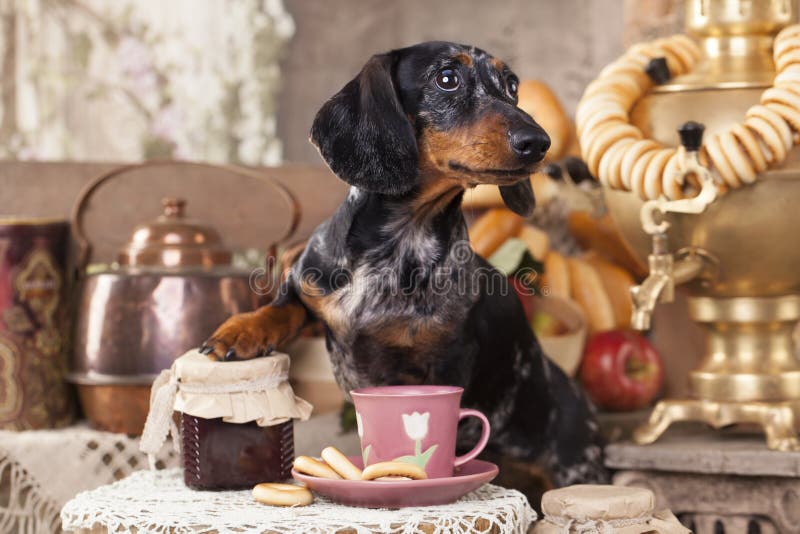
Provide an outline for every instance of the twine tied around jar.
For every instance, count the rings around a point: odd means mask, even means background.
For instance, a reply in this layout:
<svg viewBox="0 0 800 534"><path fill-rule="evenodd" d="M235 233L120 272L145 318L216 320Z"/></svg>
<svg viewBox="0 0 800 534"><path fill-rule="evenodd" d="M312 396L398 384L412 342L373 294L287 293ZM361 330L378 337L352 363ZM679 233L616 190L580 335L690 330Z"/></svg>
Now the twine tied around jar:
<svg viewBox="0 0 800 534"><path fill-rule="evenodd" d="M256 421L259 426L271 426L292 419L306 420L311 414L312 406L306 401L295 396L288 381L289 356L282 354L240 362L216 362L194 350L178 358L170 369L162 371L153 384L151 392L150 409L140 443L140 450L148 455L151 469L155 468L155 455L170 435L176 452L180 452L179 431L173 419L173 412L178 411L202 418L222 418L225 422L240 423Z"/></svg>

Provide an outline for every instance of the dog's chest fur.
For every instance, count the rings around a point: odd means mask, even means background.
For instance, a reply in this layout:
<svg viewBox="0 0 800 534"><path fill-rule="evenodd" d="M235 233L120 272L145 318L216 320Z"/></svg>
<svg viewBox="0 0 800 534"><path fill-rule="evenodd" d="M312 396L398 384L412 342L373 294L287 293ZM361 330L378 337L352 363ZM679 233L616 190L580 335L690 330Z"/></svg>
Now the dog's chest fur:
<svg viewBox="0 0 800 534"><path fill-rule="evenodd" d="M469 351L464 345L464 323L478 295L472 289L472 257L458 203L431 218L416 218L406 203L353 190L335 216L316 231L292 274L304 302L327 327L329 348L337 380L344 391L368 385L397 383L452 382L451 367L459 351Z"/></svg>

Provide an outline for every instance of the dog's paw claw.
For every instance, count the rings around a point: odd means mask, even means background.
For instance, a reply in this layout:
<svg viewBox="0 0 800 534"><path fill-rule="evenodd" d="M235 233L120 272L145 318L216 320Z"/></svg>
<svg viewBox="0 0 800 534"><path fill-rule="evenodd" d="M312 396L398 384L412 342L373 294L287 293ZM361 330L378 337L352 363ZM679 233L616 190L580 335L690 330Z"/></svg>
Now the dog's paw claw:
<svg viewBox="0 0 800 534"><path fill-rule="evenodd" d="M231 361L237 359L237 355L235 349L231 348L225 353L224 357L224 361Z"/></svg>

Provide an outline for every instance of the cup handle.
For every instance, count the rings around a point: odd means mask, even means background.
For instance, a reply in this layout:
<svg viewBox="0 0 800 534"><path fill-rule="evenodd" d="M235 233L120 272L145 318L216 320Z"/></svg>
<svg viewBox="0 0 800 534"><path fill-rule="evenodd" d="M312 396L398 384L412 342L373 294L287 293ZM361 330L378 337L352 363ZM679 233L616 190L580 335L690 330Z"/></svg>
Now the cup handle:
<svg viewBox="0 0 800 534"><path fill-rule="evenodd" d="M490 425L486 416L479 411L472 409L461 409L459 412L459 421L467 417L477 417L482 423L482 434L477 445L468 453L464 455L456 457L454 463L454 467L458 467L477 457L483 450L487 444L490 434Z"/></svg>

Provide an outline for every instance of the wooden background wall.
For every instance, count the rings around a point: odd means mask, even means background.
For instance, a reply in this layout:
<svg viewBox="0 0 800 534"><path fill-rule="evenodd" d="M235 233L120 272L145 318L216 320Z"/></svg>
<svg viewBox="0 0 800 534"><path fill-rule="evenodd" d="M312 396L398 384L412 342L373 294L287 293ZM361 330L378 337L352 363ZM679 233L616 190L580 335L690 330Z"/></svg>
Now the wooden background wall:
<svg viewBox="0 0 800 534"><path fill-rule="evenodd" d="M477 0L284 0L298 27L283 64L283 85L279 104L278 129L284 144L284 160L304 164L275 169L259 169L290 187L303 203L303 220L299 234L306 235L335 209L346 191L342 183L327 171L307 139L311 121L320 104L353 77L371 54L425 40L443 39L476 44L510 63L521 78L539 78L550 84L571 112L584 87L604 65L621 52L625 44L680 30L682 0L512 0L493 2ZM221 182L206 173L176 173L162 170L151 179L131 179L111 187L90 205L88 219L97 232L97 261L113 260L116 249L128 238L134 224L158 215L160 196L179 195L189 198L189 214L216 226L232 246L252 246L271 241L283 230L287 211L271 190L228 178ZM67 217L80 189L97 174L114 166L110 163L32 163L0 162L0 215ZM657 340L670 359L668 387L674 394L684 390L685 369L691 367L700 347L696 327L683 321L681 330L692 335L682 337L677 347L672 337ZM685 315L681 305L660 308L658 314L680 319Z"/></svg>

